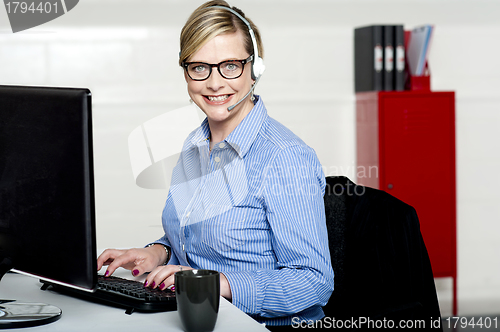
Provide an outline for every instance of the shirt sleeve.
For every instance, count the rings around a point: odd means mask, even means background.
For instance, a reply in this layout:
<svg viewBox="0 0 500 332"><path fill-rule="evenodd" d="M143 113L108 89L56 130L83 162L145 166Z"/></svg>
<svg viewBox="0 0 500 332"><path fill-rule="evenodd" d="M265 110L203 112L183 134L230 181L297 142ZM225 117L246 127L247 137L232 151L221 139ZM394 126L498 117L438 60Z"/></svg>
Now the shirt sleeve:
<svg viewBox="0 0 500 332"><path fill-rule="evenodd" d="M279 269L269 270L223 272L231 286L233 304L249 314L269 318L293 315L312 308L319 309L326 304L333 290L333 271L331 266L323 198L325 183L323 171L314 151L307 146L293 146L285 149L276 155L272 164L264 170L264 175L262 195L268 221L272 235L272 245Z"/></svg>

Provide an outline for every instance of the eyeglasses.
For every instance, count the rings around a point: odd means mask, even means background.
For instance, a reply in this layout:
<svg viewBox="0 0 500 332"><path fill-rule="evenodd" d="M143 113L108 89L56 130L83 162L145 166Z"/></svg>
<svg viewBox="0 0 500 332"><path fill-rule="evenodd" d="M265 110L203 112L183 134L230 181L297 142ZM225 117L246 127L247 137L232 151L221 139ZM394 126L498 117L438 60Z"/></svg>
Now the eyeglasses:
<svg viewBox="0 0 500 332"><path fill-rule="evenodd" d="M218 71L223 78L228 79L235 79L241 76L243 72L245 65L253 60L253 55L250 55L247 59L241 60L230 60L221 62L217 64L212 64L201 62L183 62L181 65L186 71L189 77L193 80L197 81L201 81L205 80L209 78L212 72L212 67L217 67Z"/></svg>

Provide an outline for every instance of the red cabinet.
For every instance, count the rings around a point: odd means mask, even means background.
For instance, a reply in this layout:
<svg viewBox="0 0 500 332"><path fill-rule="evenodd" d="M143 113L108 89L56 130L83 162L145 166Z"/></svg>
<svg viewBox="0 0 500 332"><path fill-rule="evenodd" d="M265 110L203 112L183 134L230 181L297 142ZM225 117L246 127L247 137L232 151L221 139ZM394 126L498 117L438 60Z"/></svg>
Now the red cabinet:
<svg viewBox="0 0 500 332"><path fill-rule="evenodd" d="M357 150L357 183L384 190L415 208L419 217L421 230L430 258L435 277L453 277L453 314L456 315L457 306L456 299L456 179L455 164L455 92L408 91L392 92L365 92L356 94Z"/></svg>

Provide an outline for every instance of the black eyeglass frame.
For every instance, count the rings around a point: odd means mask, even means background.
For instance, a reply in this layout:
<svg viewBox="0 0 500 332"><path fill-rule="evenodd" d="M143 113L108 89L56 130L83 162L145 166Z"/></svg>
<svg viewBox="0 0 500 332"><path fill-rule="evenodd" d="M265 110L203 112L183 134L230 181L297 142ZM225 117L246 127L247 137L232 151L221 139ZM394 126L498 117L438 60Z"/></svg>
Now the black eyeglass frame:
<svg viewBox="0 0 500 332"><path fill-rule="evenodd" d="M220 75L225 79L235 79L241 77L244 71L245 65L253 61L253 54L246 59L242 60L229 60L223 61L217 64L211 64L203 62L195 61L197 62L182 62L181 65L185 70L187 74L190 78L191 79L195 81L202 81L207 80L210 76L212 72L212 67L217 67L217 69ZM240 74L238 76L234 77L226 77L221 71L220 66L225 63L229 63L227 62L241 62L242 66L242 70ZM208 66L209 68L209 73L207 77L203 79L196 79L191 77L188 70L188 66L194 64L203 64Z"/></svg>

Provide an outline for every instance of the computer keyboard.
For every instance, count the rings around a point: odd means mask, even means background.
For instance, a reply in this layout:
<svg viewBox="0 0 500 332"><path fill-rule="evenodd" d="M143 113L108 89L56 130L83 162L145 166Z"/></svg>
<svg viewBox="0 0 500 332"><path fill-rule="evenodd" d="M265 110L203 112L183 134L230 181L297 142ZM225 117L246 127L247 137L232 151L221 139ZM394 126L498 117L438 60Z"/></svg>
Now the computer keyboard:
<svg viewBox="0 0 500 332"><path fill-rule="evenodd" d="M46 290L50 286L53 290L70 295L74 295L99 302L118 306L126 309L126 313L130 314L135 311L151 312L168 311L176 310L176 305L175 292L168 290L152 289L144 286L142 282L122 278L113 276L108 277L98 276L98 281L96 290L92 293L42 281L45 285L41 288Z"/></svg>

